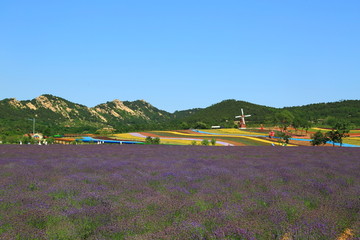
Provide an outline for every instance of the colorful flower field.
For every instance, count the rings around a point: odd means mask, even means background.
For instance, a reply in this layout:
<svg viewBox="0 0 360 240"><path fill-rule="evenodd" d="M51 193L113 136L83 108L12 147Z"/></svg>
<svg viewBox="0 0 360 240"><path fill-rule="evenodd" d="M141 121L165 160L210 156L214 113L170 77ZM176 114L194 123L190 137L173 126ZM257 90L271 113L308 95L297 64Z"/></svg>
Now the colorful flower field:
<svg viewBox="0 0 360 240"><path fill-rule="evenodd" d="M268 138L269 130L251 129L242 130L232 128L234 129L217 129L195 130L158 131L142 132L116 134L112 136L115 139L139 141L144 141L146 137L159 137L162 144L179 145L192 145L193 141L195 141L197 145L201 145L201 141L205 139L210 140L215 138L217 145L222 146L270 146L283 145L278 138ZM294 136L286 146L311 146L310 140L311 133L309 132L308 134L300 137ZM343 146L360 147L360 135L359 137L355 131L350 132L350 137L344 139L344 143ZM332 146L332 143L328 142L325 146Z"/></svg>
<svg viewBox="0 0 360 240"><path fill-rule="evenodd" d="M221 147L199 146L133 145L106 145L0 145L0 239L273 239L343 239L359 239L360 235L360 148L304 147Z"/></svg>
<svg viewBox="0 0 360 240"><path fill-rule="evenodd" d="M114 134L110 136L98 136L98 135L70 137L55 137L55 143L71 144L86 144L90 143L101 144L144 144L146 137L159 138L161 144L170 145L202 145L204 140L210 142L216 140L214 145L219 146L272 146L283 145L282 141L275 137L269 138L269 133L272 129L245 129L247 130L230 128L225 129L187 130L159 131L137 132ZM298 135L299 131L292 130L290 141L286 146L311 146L311 134L319 130L325 132L329 129L311 129L312 131ZM343 146L350 147L360 147L360 136L357 130L352 130L349 135L350 136L343 139ZM325 146L332 146L332 142L328 142ZM339 142L334 144L339 147Z"/></svg>
<svg viewBox="0 0 360 240"><path fill-rule="evenodd" d="M133 133L115 134L113 137L117 139L121 139L134 140L138 141L142 139L143 141L147 136L154 137L159 137L162 144L187 145L192 145L193 141L195 141L197 145L201 145L201 141L205 139L209 140L214 139L216 140L216 145L221 146L262 146L279 145L277 141L273 139L272 142L264 137L268 134L262 133L261 134L254 132L235 129L223 129L219 130L207 130L205 132L194 130L163 131L153 131L149 132ZM292 146L291 144L288 146Z"/></svg>

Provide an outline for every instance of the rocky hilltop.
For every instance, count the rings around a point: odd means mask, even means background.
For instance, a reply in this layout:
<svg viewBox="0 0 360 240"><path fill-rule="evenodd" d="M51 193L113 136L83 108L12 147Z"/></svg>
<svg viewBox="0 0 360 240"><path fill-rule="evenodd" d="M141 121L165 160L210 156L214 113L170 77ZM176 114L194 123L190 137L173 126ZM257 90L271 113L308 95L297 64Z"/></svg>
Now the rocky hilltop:
<svg viewBox="0 0 360 240"><path fill-rule="evenodd" d="M143 100L134 101L134 102L116 100L100 104L94 107L87 107L87 106L71 102L63 98L47 94L45 94L31 100L20 101L14 98L3 99L0 103L1 119L16 121L20 124L30 118L36 118L39 124L49 125L63 127L68 127L91 126L95 128L108 127L116 127L133 124L147 124L161 122L171 119L171 114L165 111L160 110Z"/></svg>

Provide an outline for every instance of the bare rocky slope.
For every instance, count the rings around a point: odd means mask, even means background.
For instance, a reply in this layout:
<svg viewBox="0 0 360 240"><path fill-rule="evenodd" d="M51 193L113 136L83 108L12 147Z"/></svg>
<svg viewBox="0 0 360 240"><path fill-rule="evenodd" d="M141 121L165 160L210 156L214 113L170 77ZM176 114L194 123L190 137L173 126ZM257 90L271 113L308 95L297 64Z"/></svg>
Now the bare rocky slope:
<svg viewBox="0 0 360 240"><path fill-rule="evenodd" d="M31 100L19 101L14 98L10 98L0 101L0 110L1 114L0 119L3 125L10 122L14 123L18 122L18 127L30 124L26 120L35 118L39 125L48 125L67 128L85 126L96 128L112 128L122 126L138 124L149 124L162 122L170 120L172 116L170 113L160 110L143 100L134 101L134 102L115 100L98 105L94 107L89 107L79 104L71 102L65 99L47 94L45 94Z"/></svg>

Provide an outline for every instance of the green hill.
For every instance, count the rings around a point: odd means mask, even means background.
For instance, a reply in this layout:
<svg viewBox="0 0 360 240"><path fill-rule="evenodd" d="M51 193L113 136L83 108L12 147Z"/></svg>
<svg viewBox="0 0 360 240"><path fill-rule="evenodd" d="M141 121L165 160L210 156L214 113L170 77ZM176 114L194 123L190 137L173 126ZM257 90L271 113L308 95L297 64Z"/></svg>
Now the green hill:
<svg viewBox="0 0 360 240"><path fill-rule="evenodd" d="M236 121L235 116L241 115L241 109L243 109L245 115L249 114L251 117L245 119L251 124L259 124L263 123L275 113L277 109L275 108L259 105L258 105L243 101L232 100L226 100L203 109L199 110L195 113L184 118L183 121L188 122L191 126L197 122L203 122L209 126L214 125L218 125L228 127L234 127L234 121Z"/></svg>
<svg viewBox="0 0 360 240"><path fill-rule="evenodd" d="M331 125L332 122L340 120L344 120L357 126L360 126L360 100L343 100L343 101L324 103L311 104L302 106L289 107L283 108L288 110L298 117L301 117L319 124Z"/></svg>
<svg viewBox="0 0 360 240"><path fill-rule="evenodd" d="M344 120L356 126L360 127L360 100L350 100L327 103L320 103L294 107L276 108L231 99L220 102L203 109L197 108L170 113L157 108L143 100L138 100L133 102L116 100L104 103L91 108L80 104L74 103L62 98L46 94L31 100L19 101L13 98L5 99L0 101L0 135L21 135L32 131L32 118L36 119L36 130L47 135L69 133L94 133L102 129L111 129L117 132L122 132L148 130L163 130L192 128L216 125L227 127L234 127L235 116L241 115L241 109L252 117L246 118L247 125L257 127L261 124L272 124L276 113L286 110L290 112L297 118L319 125L330 126L336 121Z"/></svg>
<svg viewBox="0 0 360 240"><path fill-rule="evenodd" d="M312 104L308 105L282 108L276 108L253 104L248 102L233 100L226 100L221 102L200 110L191 115L185 117L181 119L191 125L196 125L196 122L203 122L209 126L214 125L219 125L228 127L232 126L236 116L241 115L241 109L244 109L244 114L252 116L246 119L248 125L253 125L257 126L261 124L272 124L276 113L285 110L287 110L293 114L296 118L311 122L314 124L318 124L328 126L332 126L334 122L341 120L346 121L356 126L360 126L360 100L349 100L336 102Z"/></svg>

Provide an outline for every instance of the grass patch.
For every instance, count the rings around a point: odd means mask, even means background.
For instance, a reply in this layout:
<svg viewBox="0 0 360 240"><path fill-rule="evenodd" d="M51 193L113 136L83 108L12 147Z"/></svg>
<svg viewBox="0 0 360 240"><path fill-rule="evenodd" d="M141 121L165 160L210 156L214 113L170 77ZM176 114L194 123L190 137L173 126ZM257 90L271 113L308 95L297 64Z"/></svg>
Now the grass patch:
<svg viewBox="0 0 360 240"><path fill-rule="evenodd" d="M95 231L99 227L100 223L96 219L92 219L88 217L84 217L79 219L71 219L64 216L49 216L46 222L41 224L43 224L46 226L46 231L47 239L56 240L82 239L88 239Z"/></svg>
<svg viewBox="0 0 360 240"><path fill-rule="evenodd" d="M77 234L75 226L75 224L70 221L71 220L66 217L62 216L49 216L47 220L46 234L47 238L47 239L54 240L59 240L78 239Z"/></svg>
<svg viewBox="0 0 360 240"><path fill-rule="evenodd" d="M7 223L0 225L0 236L4 233L11 229L12 229L12 225L8 223Z"/></svg>
<svg viewBox="0 0 360 240"><path fill-rule="evenodd" d="M159 180L150 180L148 183L149 186L154 189L158 191L165 191L166 189L164 185L163 187L163 183Z"/></svg>
<svg viewBox="0 0 360 240"><path fill-rule="evenodd" d="M32 183L28 185L28 190L33 191L39 190L39 187L34 183Z"/></svg>
<svg viewBox="0 0 360 240"><path fill-rule="evenodd" d="M233 192L232 195L235 202L239 202L243 200L244 196L242 193L237 192Z"/></svg>
<svg viewBox="0 0 360 240"><path fill-rule="evenodd" d="M47 225L47 220L42 217L38 217L34 216L29 219L27 223L31 226L34 227L38 229L45 229Z"/></svg>
<svg viewBox="0 0 360 240"><path fill-rule="evenodd" d="M293 223L297 220L299 216L299 212L297 208L294 206L290 205L286 205L282 207L285 212L287 217L288 222Z"/></svg>
<svg viewBox="0 0 360 240"><path fill-rule="evenodd" d="M71 198L77 195L78 194L74 191L68 190L60 190L49 194L49 196L51 196L53 200L55 200L66 199Z"/></svg>
<svg viewBox="0 0 360 240"><path fill-rule="evenodd" d="M167 217L167 221L169 225L173 224L174 223L179 223L183 221L187 218L187 211L184 209L178 209L168 215Z"/></svg>
<svg viewBox="0 0 360 240"><path fill-rule="evenodd" d="M210 202L208 202L203 200L200 200L196 201L194 206L196 207L195 209L201 212L203 212L211 209L215 206Z"/></svg>
<svg viewBox="0 0 360 240"><path fill-rule="evenodd" d="M267 202L263 200L257 200L256 202L258 206L267 208L267 206L268 208L270 204Z"/></svg>
<svg viewBox="0 0 360 240"><path fill-rule="evenodd" d="M0 210L5 210L5 211L16 206L17 205L16 203L2 202L0 204Z"/></svg>
<svg viewBox="0 0 360 240"><path fill-rule="evenodd" d="M98 199L91 197L90 198L86 198L81 200L80 202L79 200L79 204L82 206L96 206L100 204L100 201Z"/></svg>
<svg viewBox="0 0 360 240"><path fill-rule="evenodd" d="M303 200L304 204L308 209L313 210L318 208L318 201L313 199L307 199Z"/></svg>

